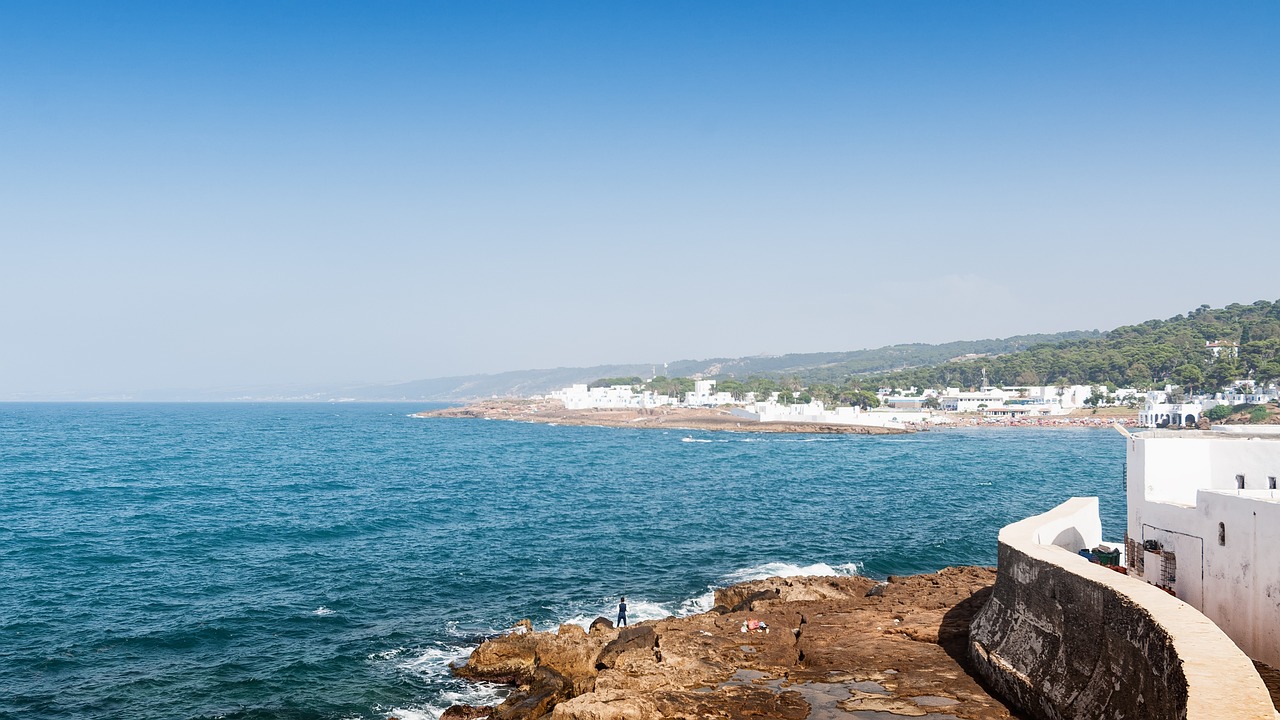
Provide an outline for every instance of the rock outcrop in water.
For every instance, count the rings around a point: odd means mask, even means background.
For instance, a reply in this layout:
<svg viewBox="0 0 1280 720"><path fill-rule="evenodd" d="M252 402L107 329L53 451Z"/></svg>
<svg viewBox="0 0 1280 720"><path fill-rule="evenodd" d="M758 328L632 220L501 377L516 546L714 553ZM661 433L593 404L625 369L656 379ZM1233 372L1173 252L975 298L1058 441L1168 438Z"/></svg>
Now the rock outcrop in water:
<svg viewBox="0 0 1280 720"><path fill-rule="evenodd" d="M548 717L554 720L655 720L659 718L770 718L805 719L921 717L927 720L985 720L1012 717L1004 705L986 693L963 667L969 622L988 596L995 571L981 568L951 568L935 574L897 578L881 584L866 578L815 577L761 580L736 585L716 593L716 609L700 615L647 622L618 630L599 622L588 632L575 625L562 625L557 632L517 632L483 643L455 673L466 678L511 684L516 688L489 716L502 720ZM766 628L742 632L750 621L762 621Z"/></svg>

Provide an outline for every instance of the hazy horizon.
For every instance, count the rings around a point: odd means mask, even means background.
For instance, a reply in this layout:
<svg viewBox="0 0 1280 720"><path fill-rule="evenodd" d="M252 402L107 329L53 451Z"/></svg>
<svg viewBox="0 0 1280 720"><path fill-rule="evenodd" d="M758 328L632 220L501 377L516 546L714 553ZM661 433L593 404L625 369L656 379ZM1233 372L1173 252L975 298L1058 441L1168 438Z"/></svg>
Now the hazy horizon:
<svg viewBox="0 0 1280 720"><path fill-rule="evenodd" d="M752 355L734 356L681 357L656 360L643 358L619 360L615 362L566 364L550 367L510 367L483 373L471 373L374 381L340 379L307 383L295 382L224 385L159 386L101 389L80 389L34 392L25 397L19 394L0 395L0 402L20 402L28 400L38 402L63 400L72 401L109 401L115 399L130 399L137 395L150 396L191 396L203 393L227 393L239 390L252 393L293 392L331 392L343 388L361 388L411 383L417 381L472 377L477 375L492 376L513 373L620 366L651 365L657 374L662 374L659 369L672 362L691 361L695 362L756 357L774 357L796 354L847 352L878 349L886 346L823 349L798 353L757 353ZM929 345L1004 338L957 338L936 343L920 343ZM1051 334L1072 331L1064 330L1033 334ZM1096 331L1097 329L1075 328L1082 331ZM260 395L246 399L261 400ZM897 345L918 343L908 341Z"/></svg>
<svg viewBox="0 0 1280 720"><path fill-rule="evenodd" d="M1279 297L1280 207L1280 5L939 3L379 3L48 3L0 6L0 303L0 398L123 393L156 389L375 384L520 370L846 350L1114 327L1226 304Z"/></svg>

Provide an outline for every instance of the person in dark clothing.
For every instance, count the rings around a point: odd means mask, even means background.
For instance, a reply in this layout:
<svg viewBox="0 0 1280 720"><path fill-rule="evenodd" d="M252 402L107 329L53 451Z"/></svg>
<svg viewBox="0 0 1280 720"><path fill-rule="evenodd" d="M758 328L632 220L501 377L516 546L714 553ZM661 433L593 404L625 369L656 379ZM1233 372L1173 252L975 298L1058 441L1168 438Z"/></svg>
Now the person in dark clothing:
<svg viewBox="0 0 1280 720"><path fill-rule="evenodd" d="M618 608L618 614L617 627L627 626L627 608L625 596L620 598L620 602Z"/></svg>

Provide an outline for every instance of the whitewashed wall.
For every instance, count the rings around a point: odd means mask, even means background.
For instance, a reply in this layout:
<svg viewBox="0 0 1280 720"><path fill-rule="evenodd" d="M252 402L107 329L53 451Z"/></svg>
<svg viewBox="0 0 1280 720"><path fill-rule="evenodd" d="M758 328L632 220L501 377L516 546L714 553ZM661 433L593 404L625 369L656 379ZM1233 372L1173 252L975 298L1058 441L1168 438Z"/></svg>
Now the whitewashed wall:
<svg viewBox="0 0 1280 720"><path fill-rule="evenodd" d="M1128 439L1128 533L1135 541L1156 540L1177 555L1175 593L1211 618L1252 658L1280 667L1280 492L1267 489L1267 476L1280 474L1280 439L1226 438L1205 433L1180 432L1165 436L1145 432ZM1159 583L1158 557L1147 553L1143 579ZM1236 474L1245 474L1247 490L1237 490Z"/></svg>

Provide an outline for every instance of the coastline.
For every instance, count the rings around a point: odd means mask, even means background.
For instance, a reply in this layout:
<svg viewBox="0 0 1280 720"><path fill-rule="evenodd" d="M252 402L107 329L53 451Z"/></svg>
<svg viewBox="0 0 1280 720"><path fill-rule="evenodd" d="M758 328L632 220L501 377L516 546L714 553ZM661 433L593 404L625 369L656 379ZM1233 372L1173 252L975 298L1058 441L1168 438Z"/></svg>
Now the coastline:
<svg viewBox="0 0 1280 720"><path fill-rule="evenodd" d="M995 579L994 568L952 567L932 574L889 578L885 583L864 577L807 576L749 581L715 591L714 608L701 614L646 621L619 630L606 618L597 618L588 629L571 623L549 632L533 632L529 620L522 621L508 634L484 642L452 673L467 680L507 685L511 691L498 706L454 705L441 720L473 720L477 718L584 720L672 717L740 717L813 718L905 716L936 720L1007 720L1014 716L1001 700L991 695L972 674L966 652L970 620L986 602Z"/></svg>
<svg viewBox="0 0 1280 720"><path fill-rule="evenodd" d="M472 402L464 406L414 413L415 418L469 418L575 426L767 433L856 434L876 435L903 434L926 430L989 428L1104 428L1117 424L1135 427L1138 413L1110 408L1098 412L1076 411L1069 415L1013 419L984 417L974 414L956 414L951 422L926 426L911 425L904 429L851 425L799 422L752 422L717 408L596 409L567 410L556 400L491 399Z"/></svg>
<svg viewBox="0 0 1280 720"><path fill-rule="evenodd" d="M863 434L873 435L910 433L914 430L864 426L852 426L818 423L792 422L752 422L717 408L702 408L604 409L566 410L559 401L502 399L473 402L468 405L412 414L418 418L474 418L560 425L629 428L779 433Z"/></svg>

